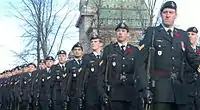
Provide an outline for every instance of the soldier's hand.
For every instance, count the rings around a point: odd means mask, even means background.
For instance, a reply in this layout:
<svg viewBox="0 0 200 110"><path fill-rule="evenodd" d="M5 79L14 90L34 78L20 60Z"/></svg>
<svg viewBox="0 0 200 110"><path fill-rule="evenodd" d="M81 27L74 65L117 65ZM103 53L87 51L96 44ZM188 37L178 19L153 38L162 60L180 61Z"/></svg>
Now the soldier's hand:
<svg viewBox="0 0 200 110"><path fill-rule="evenodd" d="M84 107L83 106L83 102L82 98L78 98L79 109L80 108Z"/></svg>
<svg viewBox="0 0 200 110"><path fill-rule="evenodd" d="M101 98L101 99L104 104L108 104L109 102L109 98L107 94L103 94Z"/></svg>
<svg viewBox="0 0 200 110"><path fill-rule="evenodd" d="M152 102L153 96L152 92L148 89L146 89L142 91L141 95L142 99L144 102L144 103L148 104L151 104Z"/></svg>

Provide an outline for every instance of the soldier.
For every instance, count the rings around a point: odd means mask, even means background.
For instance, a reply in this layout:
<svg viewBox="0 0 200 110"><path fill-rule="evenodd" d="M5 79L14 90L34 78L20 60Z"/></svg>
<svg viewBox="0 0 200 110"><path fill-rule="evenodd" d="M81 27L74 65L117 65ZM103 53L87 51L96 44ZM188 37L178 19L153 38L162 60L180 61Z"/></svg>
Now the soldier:
<svg viewBox="0 0 200 110"><path fill-rule="evenodd" d="M32 91L33 93L32 82L33 82L32 79L34 79L32 75L32 71L33 73L36 69L36 65L34 63L30 63L26 66L28 67L28 72L23 73L21 77L20 84L21 94L22 92L21 97L21 102L22 100L20 107L20 109L24 109L33 110L33 101L32 94L33 96Z"/></svg>
<svg viewBox="0 0 200 110"><path fill-rule="evenodd" d="M198 44L197 43L198 35L197 37L198 31L199 30L195 27L191 27L187 29L187 34L188 32L189 39L191 43L191 45L194 50L197 54L200 54L198 51L200 47L196 45Z"/></svg>
<svg viewBox="0 0 200 110"><path fill-rule="evenodd" d="M99 96L97 88L98 70L98 66L100 59L102 55L101 49L102 49L103 44L101 38L99 36L95 36L90 39L90 43L92 51L91 53L87 54L84 55L83 60L83 65L81 73L82 77L83 77L80 82L82 84L80 88L79 87L80 91L79 93L83 93L80 96L80 98L84 99L85 104L84 106L84 110L100 110Z"/></svg>
<svg viewBox="0 0 200 110"><path fill-rule="evenodd" d="M39 62L39 69L41 70L46 68L45 60L43 59L42 58Z"/></svg>
<svg viewBox="0 0 200 110"><path fill-rule="evenodd" d="M138 47L139 51L136 57L136 73L138 77L138 88L142 95L143 93L143 98L146 102L147 106L153 104L153 110L179 110L177 109L183 110L185 109L185 105L188 101L188 96L187 98L185 94L186 90L186 86L183 83L183 79L184 67L185 61L188 61L192 67L196 69L200 69L198 67L200 63L200 58L195 53L191 47L189 39L187 33L184 31L175 27L174 26L174 22L176 18L177 14L177 4L173 1L166 1L162 6L160 10L160 14L162 19L162 23L156 27L151 27L147 28L144 37L140 42ZM152 85L149 84L152 83Z"/></svg>
<svg viewBox="0 0 200 110"><path fill-rule="evenodd" d="M51 98L52 96L53 108L55 110L62 110L64 108L63 101L62 90L63 86L62 83L63 85L62 81L63 83L62 77L63 79L63 74L65 74L66 68L67 53L63 50L61 50L57 53L58 57L58 61L59 60L58 64L54 65L51 67L52 83L52 94Z"/></svg>
<svg viewBox="0 0 200 110"><path fill-rule="evenodd" d="M25 64L23 66L23 72L22 73L28 72L28 66L29 65Z"/></svg>
<svg viewBox="0 0 200 110"><path fill-rule="evenodd" d="M45 59L47 61L45 62L46 68L46 72L50 73L52 71L50 70L51 68L54 64L55 59L51 56L49 56Z"/></svg>
<svg viewBox="0 0 200 110"><path fill-rule="evenodd" d="M79 82L78 83L80 76L80 70L79 70L82 66L83 47L82 47L80 43L76 43L72 48L72 53L73 51L74 58L68 62L67 61L66 68L67 74L71 75L69 76L71 77L67 80L69 80L66 86L67 86L67 90L64 91L67 91L67 96L65 97L69 97L70 102L69 103L69 109L72 110L77 110L82 109L82 100L77 97L78 88Z"/></svg>
<svg viewBox="0 0 200 110"><path fill-rule="evenodd" d="M36 65L34 63L30 63L26 66L28 66L28 72L30 72L30 73L36 70Z"/></svg>
<svg viewBox="0 0 200 110"><path fill-rule="evenodd" d="M53 109L52 106L51 100L52 90L52 75L53 77L51 69L52 65L53 66L55 59L51 56L47 56L49 57L45 58L45 62L46 68L37 72L36 71L36 75L34 79L34 87L33 85L34 91L34 95L33 93L35 101L34 103L35 107L36 110L40 109L38 110L48 110Z"/></svg>
<svg viewBox="0 0 200 110"><path fill-rule="evenodd" d="M187 107L189 108L193 108L193 110L200 110L200 90L199 92L200 88L199 89L200 82L200 78L197 72L197 70L193 69L189 64L189 62L187 62L186 65L184 72L185 72L184 74L184 78L185 78L188 89L187 90L189 91L187 95L189 96L190 100ZM196 54L200 55L200 49L198 45L197 47L197 39L198 29L195 27L189 27L187 30L188 36L191 43L191 46Z"/></svg>
<svg viewBox="0 0 200 110"><path fill-rule="evenodd" d="M116 36L117 42L108 45L104 48L103 53L102 59L99 64L100 67L99 67L98 71L100 72L99 75L99 88L100 98L104 107L104 109L115 110L138 110L138 106L137 108L138 103L137 98L138 94L136 93L136 89L134 85L134 71L135 53L137 52L137 48L132 45L128 43L129 31L129 30L128 26L124 23L119 23L115 29Z"/></svg>

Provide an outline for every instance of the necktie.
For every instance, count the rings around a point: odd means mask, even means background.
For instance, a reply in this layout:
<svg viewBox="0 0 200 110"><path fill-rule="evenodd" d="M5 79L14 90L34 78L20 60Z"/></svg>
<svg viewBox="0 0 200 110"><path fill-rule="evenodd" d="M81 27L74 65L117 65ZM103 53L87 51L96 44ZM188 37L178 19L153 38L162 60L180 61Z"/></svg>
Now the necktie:
<svg viewBox="0 0 200 110"><path fill-rule="evenodd" d="M96 58L99 59L100 59L100 55L96 55Z"/></svg>
<svg viewBox="0 0 200 110"><path fill-rule="evenodd" d="M167 31L170 37L172 37L172 30L170 29Z"/></svg>
<svg viewBox="0 0 200 110"><path fill-rule="evenodd" d="M61 66L62 70L66 69L65 68L64 65Z"/></svg>
<svg viewBox="0 0 200 110"><path fill-rule="evenodd" d="M125 49L125 45L122 45L121 48L121 49L124 54Z"/></svg>
<svg viewBox="0 0 200 110"><path fill-rule="evenodd" d="M79 64L81 64L81 60L79 58L78 63Z"/></svg>

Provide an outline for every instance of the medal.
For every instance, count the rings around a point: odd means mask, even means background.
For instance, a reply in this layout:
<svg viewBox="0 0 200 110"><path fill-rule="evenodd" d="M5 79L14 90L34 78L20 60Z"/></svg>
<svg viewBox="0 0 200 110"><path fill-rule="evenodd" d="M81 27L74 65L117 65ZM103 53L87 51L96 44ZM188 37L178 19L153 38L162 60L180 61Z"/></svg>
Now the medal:
<svg viewBox="0 0 200 110"><path fill-rule="evenodd" d="M73 77L76 77L76 74L73 74Z"/></svg>
<svg viewBox="0 0 200 110"><path fill-rule="evenodd" d="M48 75L47 80L51 78L51 76L49 76Z"/></svg>
<svg viewBox="0 0 200 110"><path fill-rule="evenodd" d="M92 66L91 71L94 72L94 68Z"/></svg>
<svg viewBox="0 0 200 110"><path fill-rule="evenodd" d="M157 52L160 57L162 55L162 51L159 51Z"/></svg>
<svg viewBox="0 0 200 110"><path fill-rule="evenodd" d="M112 62L112 64L115 68L116 65L116 62Z"/></svg>

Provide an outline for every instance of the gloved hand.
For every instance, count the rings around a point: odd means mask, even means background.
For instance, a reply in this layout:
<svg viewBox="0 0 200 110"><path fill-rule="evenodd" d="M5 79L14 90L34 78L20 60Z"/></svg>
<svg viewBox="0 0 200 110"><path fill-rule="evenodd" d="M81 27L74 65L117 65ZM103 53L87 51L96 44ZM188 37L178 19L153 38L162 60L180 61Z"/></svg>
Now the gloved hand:
<svg viewBox="0 0 200 110"><path fill-rule="evenodd" d="M78 102L80 110L83 106L83 99L82 98L78 98Z"/></svg>
<svg viewBox="0 0 200 110"><path fill-rule="evenodd" d="M109 98L107 94L103 94L101 97L101 101L105 104L108 104L109 102Z"/></svg>
<svg viewBox="0 0 200 110"><path fill-rule="evenodd" d="M142 91L141 94L142 100L145 102L143 103L150 104L152 103L153 96L152 92L148 89L146 89Z"/></svg>

